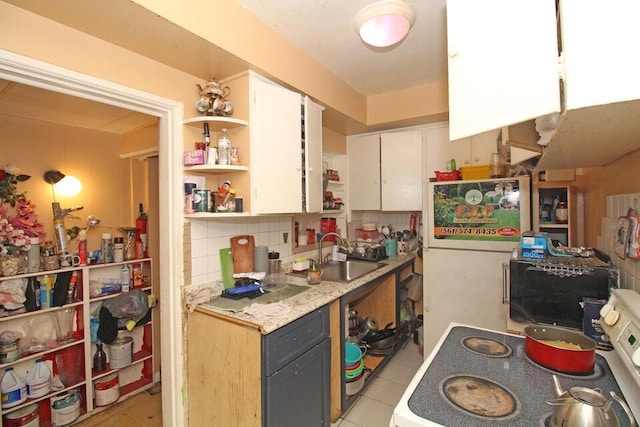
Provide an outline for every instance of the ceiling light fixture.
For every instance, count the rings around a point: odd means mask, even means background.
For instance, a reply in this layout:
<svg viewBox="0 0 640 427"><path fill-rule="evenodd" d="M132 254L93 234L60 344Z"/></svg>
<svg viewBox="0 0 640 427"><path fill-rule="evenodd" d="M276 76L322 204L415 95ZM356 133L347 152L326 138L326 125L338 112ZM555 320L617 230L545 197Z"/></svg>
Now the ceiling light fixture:
<svg viewBox="0 0 640 427"><path fill-rule="evenodd" d="M400 0L383 0L372 4L364 8L358 12L354 19L354 26L356 31L364 42L375 47L386 47L394 45L404 39L415 21L415 11L412 5Z"/></svg>

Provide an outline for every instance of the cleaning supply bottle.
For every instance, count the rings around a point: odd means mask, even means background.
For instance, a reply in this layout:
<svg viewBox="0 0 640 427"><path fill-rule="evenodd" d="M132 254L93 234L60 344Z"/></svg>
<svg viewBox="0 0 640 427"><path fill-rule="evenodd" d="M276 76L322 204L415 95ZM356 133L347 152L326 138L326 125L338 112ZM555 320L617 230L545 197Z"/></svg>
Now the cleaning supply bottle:
<svg viewBox="0 0 640 427"><path fill-rule="evenodd" d="M24 402L27 398L27 389L25 381L20 376L17 372L15 372L13 367L7 367L0 382L1 400L1 404L2 408L10 408L18 405Z"/></svg>
<svg viewBox="0 0 640 427"><path fill-rule="evenodd" d="M51 371L41 358L37 358L32 368L28 372L26 380L27 390L27 394L29 398L37 398L45 395L49 393L51 389Z"/></svg>
<svg viewBox="0 0 640 427"><path fill-rule="evenodd" d="M123 265L120 271L120 284L121 292L129 292L130 290L130 271L129 267L125 264L126 265Z"/></svg>

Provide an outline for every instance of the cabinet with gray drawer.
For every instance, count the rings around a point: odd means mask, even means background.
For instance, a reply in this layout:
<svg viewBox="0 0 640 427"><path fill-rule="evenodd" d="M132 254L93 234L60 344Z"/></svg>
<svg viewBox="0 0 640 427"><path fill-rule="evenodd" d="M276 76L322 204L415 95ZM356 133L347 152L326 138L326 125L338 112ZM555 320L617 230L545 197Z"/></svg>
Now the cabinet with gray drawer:
<svg viewBox="0 0 640 427"><path fill-rule="evenodd" d="M330 361L329 310L327 305L310 313L286 326L263 337L263 425L283 427L300 425L300 420L304 419L306 425L323 426L330 426L329 406L330 400Z"/></svg>

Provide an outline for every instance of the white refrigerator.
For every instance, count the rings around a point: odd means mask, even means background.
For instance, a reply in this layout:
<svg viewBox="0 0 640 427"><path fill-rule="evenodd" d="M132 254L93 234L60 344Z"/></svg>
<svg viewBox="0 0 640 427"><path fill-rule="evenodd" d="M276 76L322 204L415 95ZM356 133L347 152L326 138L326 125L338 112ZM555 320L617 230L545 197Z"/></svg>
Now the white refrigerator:
<svg viewBox="0 0 640 427"><path fill-rule="evenodd" d="M521 233L530 229L531 220L530 197L530 180L528 176L485 180L429 182L425 200L423 224L425 232L423 254L423 280L424 352L425 356L430 353L450 322L456 322L489 329L505 331L509 307L503 303L507 271L503 269L503 264L508 263L514 248L518 245Z"/></svg>

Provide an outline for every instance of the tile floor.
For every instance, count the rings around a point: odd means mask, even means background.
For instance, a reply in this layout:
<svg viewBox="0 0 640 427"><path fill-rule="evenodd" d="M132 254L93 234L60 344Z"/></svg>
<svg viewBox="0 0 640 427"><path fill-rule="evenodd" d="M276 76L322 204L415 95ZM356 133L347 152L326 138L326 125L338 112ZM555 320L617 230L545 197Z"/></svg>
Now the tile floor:
<svg viewBox="0 0 640 427"><path fill-rule="evenodd" d="M409 340L404 348L400 349L393 358L378 375L363 394L342 417L338 422L330 424L333 427L388 427L393 410L416 371L422 363L423 359L418 352L418 347ZM157 385L157 390L152 389L148 392L143 392L76 425L76 427L114 427L118 426L137 427L162 427L161 394Z"/></svg>
<svg viewBox="0 0 640 427"><path fill-rule="evenodd" d="M410 339L404 348L400 349L393 358L383 369L366 390L337 423L332 423L331 427L388 427L393 410L413 377L423 361L423 357L419 354L417 346Z"/></svg>

